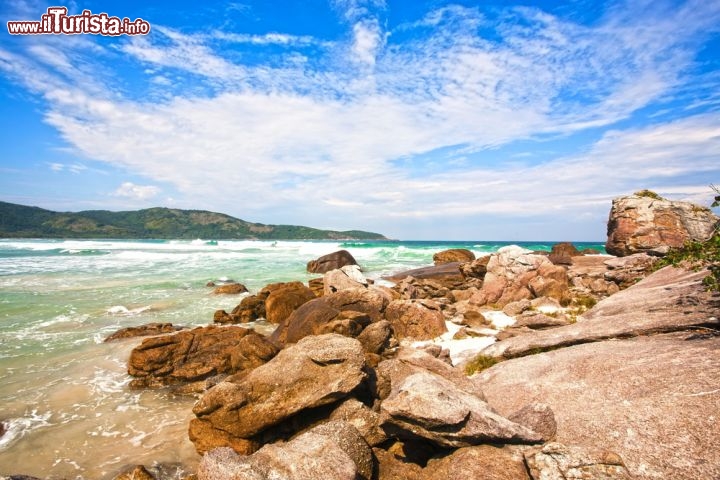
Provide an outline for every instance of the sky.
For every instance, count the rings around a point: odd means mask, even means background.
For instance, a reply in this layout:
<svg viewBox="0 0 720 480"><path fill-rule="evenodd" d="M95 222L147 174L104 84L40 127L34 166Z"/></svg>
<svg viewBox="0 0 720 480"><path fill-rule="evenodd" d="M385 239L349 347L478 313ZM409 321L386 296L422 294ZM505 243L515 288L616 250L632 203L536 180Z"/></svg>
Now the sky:
<svg viewBox="0 0 720 480"><path fill-rule="evenodd" d="M157 206L218 211L253 222L375 231L396 239L604 241L611 199L647 188L669 198L711 204L711 184L720 184L720 0L544 1L342 0L193 2L101 1L46 2L0 0L0 200L61 211L132 210ZM150 23L148 35L9 35L6 21L39 20L50 5L64 5L72 15L86 10Z"/></svg>

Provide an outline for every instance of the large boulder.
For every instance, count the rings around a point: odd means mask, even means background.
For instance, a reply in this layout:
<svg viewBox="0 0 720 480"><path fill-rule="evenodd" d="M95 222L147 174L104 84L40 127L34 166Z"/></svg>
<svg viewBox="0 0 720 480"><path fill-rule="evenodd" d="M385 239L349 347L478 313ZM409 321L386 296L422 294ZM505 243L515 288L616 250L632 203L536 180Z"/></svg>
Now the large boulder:
<svg viewBox="0 0 720 480"><path fill-rule="evenodd" d="M503 415L511 415L529 401L538 401L548 404L554 412L557 425L557 441L567 445L580 445L614 451L621 457L633 479L655 479L662 478L682 480L720 478L720 431L717 427L717 413L720 409L720 381L716 373L720 368L720 337L713 330L687 331L578 345L501 362L471 378L483 390L490 405ZM576 477L550 476L540 478L586 478ZM548 456L554 457L558 453L547 451ZM589 478L628 478L622 476ZM616 461L602 463L618 466Z"/></svg>
<svg viewBox="0 0 720 480"><path fill-rule="evenodd" d="M323 280L323 295L328 295L337 291L352 288L362 288L368 286L368 282L360 270L359 266L355 265L349 265L325 273Z"/></svg>
<svg viewBox="0 0 720 480"><path fill-rule="evenodd" d="M366 378L363 346L357 340L335 334L307 337L281 351L273 360L251 371L236 383L232 381L221 382L206 392L193 409L198 421L208 423L212 428L226 432L233 437L248 439L281 422L305 410L333 403L343 399Z"/></svg>
<svg viewBox="0 0 720 480"><path fill-rule="evenodd" d="M373 299L382 304L381 297L376 298L366 289L357 289L360 291L353 293L354 289L339 292L311 300L302 305L283 321L270 336L270 340L280 345L295 343L307 336L329 333L337 333L348 336L355 337L372 321L372 317L363 311L376 311L370 307ZM357 302L347 302L346 298L355 298ZM365 296L358 294L365 291ZM371 299L363 302L362 298ZM378 310L376 316L380 314Z"/></svg>
<svg viewBox="0 0 720 480"><path fill-rule="evenodd" d="M290 282L281 284L269 291L265 301L265 317L268 322L274 324L278 324L284 321L292 312L305 303L315 298L315 294L306 286L301 282Z"/></svg>
<svg viewBox="0 0 720 480"><path fill-rule="evenodd" d="M340 480L370 480L373 474L373 461L372 452L354 427L341 422L330 422L316 427L300 435L286 443L268 444L250 456L242 456L227 448L219 448L206 454L200 462L197 475L199 480L274 480L278 479L307 480L329 479Z"/></svg>
<svg viewBox="0 0 720 480"><path fill-rule="evenodd" d="M420 437L441 447L454 448L489 443L538 443L541 439L540 435L497 414L479 397L459 388L451 381L433 373L425 371L412 374L399 382L394 382L389 396L381 403L380 410L384 430L399 437L412 439Z"/></svg>
<svg viewBox="0 0 720 480"><path fill-rule="evenodd" d="M262 336L246 328L235 326L218 326L212 325L178 332L174 334L149 338L132 350L128 364L128 373L136 378L129 383L132 388L159 387L199 381L218 374L228 374L256 367L271 359L277 352L277 348Z"/></svg>
<svg viewBox="0 0 720 480"><path fill-rule="evenodd" d="M441 251L434 254L433 259L435 265L457 262L463 263L475 261L475 257L474 253L466 249L456 248Z"/></svg>
<svg viewBox="0 0 720 480"><path fill-rule="evenodd" d="M341 250L319 257L318 259L312 260L307 264L307 271L311 273L316 273L323 274L332 270L339 269L347 265L357 265L357 262L351 254L346 250Z"/></svg>
<svg viewBox="0 0 720 480"><path fill-rule="evenodd" d="M428 340L439 336L447 331L443 314L440 310L439 305L431 301L425 300L395 300L388 305L385 312L385 317L390 323L398 339L411 338L418 340Z"/></svg>
<svg viewBox="0 0 720 480"><path fill-rule="evenodd" d="M490 256L482 288L470 298L470 303L477 305L483 305L490 304L501 307L518 300L535 298L545 296L561 300L568 296L568 280L565 268L553 264L546 256L534 254L530 251L517 246L513 245L499 249L497 253Z"/></svg>
<svg viewBox="0 0 720 480"><path fill-rule="evenodd" d="M643 191L636 194L617 198L613 200L608 222L606 250L610 255L623 256L644 252L655 255L663 255L671 248L681 247L688 241L705 241L711 236L719 220L710 209L688 202L670 201L659 197L651 192Z"/></svg>
<svg viewBox="0 0 720 480"><path fill-rule="evenodd" d="M579 319L577 323L546 330L537 331L500 341L482 350L484 356L511 358L542 350L548 350L560 347L609 339L683 330L694 327L707 326L720 327L717 312L717 302L705 288L702 282L708 272L704 270L696 272L668 266L654 273L635 285L619 292L601 301Z"/></svg>

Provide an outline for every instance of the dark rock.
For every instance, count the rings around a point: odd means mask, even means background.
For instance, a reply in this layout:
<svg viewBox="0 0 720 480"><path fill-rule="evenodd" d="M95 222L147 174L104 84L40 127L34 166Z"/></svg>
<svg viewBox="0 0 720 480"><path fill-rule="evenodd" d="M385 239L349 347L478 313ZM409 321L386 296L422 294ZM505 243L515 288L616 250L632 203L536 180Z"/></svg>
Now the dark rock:
<svg viewBox="0 0 720 480"><path fill-rule="evenodd" d="M644 252L654 255L664 255L671 248L681 247L688 241L705 241L711 236L719 220L710 209L687 202L673 201L642 195L632 195L614 199L608 221L606 250L610 255L623 256Z"/></svg>
<svg viewBox="0 0 720 480"><path fill-rule="evenodd" d="M582 256L583 254L571 243L565 242L554 244L548 258L553 264L560 265L569 265L573 263L573 257Z"/></svg>
<svg viewBox="0 0 720 480"><path fill-rule="evenodd" d="M465 280L460 271L460 263L455 262L434 266L426 267L400 272L384 278L384 279L397 283L409 276L422 280L433 280L438 282L445 286L449 286L462 285Z"/></svg>
<svg viewBox="0 0 720 480"><path fill-rule="evenodd" d="M469 250L457 248L458 249L449 249L434 254L433 257L434 264L437 265L458 262L460 263L471 262L475 260L475 254Z"/></svg>
<svg viewBox="0 0 720 480"><path fill-rule="evenodd" d="M364 353L361 345L357 340L334 334L307 337L281 351L274 359L250 372L238 383L224 381L207 391L193 409L198 419L235 437L249 439L301 411L333 403L344 398L365 379Z"/></svg>
<svg viewBox="0 0 720 480"><path fill-rule="evenodd" d="M237 283L232 283L230 284L218 286L213 290L213 294L219 295L222 294L239 294L248 292L247 288L243 284Z"/></svg>
<svg viewBox="0 0 720 480"><path fill-rule="evenodd" d="M124 339L145 336L158 335L172 333L182 329L185 327L176 327L171 323L151 323L145 325L123 328L108 336L104 341L109 342Z"/></svg>
<svg viewBox="0 0 720 480"><path fill-rule="evenodd" d="M389 302L389 296L383 289L372 286L368 288L357 288L345 289L323 297L326 301L328 305L342 311L347 310L365 313L371 318L372 322L376 322L383 319L383 313Z"/></svg>
<svg viewBox="0 0 720 480"><path fill-rule="evenodd" d="M311 273L318 273L323 274L329 271L342 268L343 266L350 265L357 265L357 262L351 254L346 250L340 250L327 255L322 256L315 260L311 260L307 265L307 271Z"/></svg>
<svg viewBox="0 0 720 480"><path fill-rule="evenodd" d="M325 297L321 297L309 301L302 305L291 314L285 321L281 322L275 331L271 334L270 339L274 342L280 345L295 343L306 336L318 334L323 328L340 314L340 310L329 305Z"/></svg>
<svg viewBox="0 0 720 480"><path fill-rule="evenodd" d="M174 334L150 338L143 341L141 345L132 350L128 364L128 373L136 378L129 385L134 388L157 387L193 382L224 373L233 373L241 370L253 368L264 363L275 355L278 350L263 337L252 331L241 327L229 326L225 327L212 325L178 332Z"/></svg>
<svg viewBox="0 0 720 480"><path fill-rule="evenodd" d="M385 312L386 319L391 323L394 333L398 339L411 338L418 340L428 340L439 336L447 331L444 318L440 310L438 305L431 301L423 300L395 300L389 304Z"/></svg>

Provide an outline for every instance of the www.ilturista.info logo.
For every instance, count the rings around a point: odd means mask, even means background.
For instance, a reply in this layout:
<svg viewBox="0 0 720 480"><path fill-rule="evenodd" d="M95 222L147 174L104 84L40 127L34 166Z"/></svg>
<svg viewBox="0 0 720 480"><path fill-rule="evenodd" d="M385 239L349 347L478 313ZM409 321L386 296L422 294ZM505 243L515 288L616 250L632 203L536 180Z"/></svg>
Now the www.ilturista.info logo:
<svg viewBox="0 0 720 480"><path fill-rule="evenodd" d="M111 17L104 13L94 14L89 10L84 10L80 15L67 15L67 7L49 7L46 14L42 15L40 21L7 21L8 32L13 35L71 34L90 34L116 36L121 35L144 35L150 33L150 24L141 18L131 21L127 18Z"/></svg>

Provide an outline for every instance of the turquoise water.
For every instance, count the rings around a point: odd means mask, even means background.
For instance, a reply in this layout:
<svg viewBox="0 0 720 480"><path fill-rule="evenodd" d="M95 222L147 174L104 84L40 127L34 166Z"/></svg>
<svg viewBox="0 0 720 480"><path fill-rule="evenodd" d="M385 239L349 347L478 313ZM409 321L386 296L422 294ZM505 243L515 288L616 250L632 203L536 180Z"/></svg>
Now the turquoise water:
<svg viewBox="0 0 720 480"><path fill-rule="evenodd" d="M304 272L307 261L342 248L349 250L370 278L431 264L434 252L449 248L467 248L482 256L509 244L517 244L532 250L549 250L553 242L378 242L220 241L0 240L0 419L9 431L0 440L0 475L19 473L50 478L111 478L126 464L161 462L182 463L192 468L198 459L186 433L194 399L174 397L164 391L135 392L127 389L126 360L139 339L104 345L103 338L119 328L153 322L171 322L177 325L192 326L210 323L215 309L232 309L242 297L212 295L207 281L229 278L241 282L253 292L272 282L307 279L318 276ZM577 248L594 248L604 252L602 244L576 243Z"/></svg>

